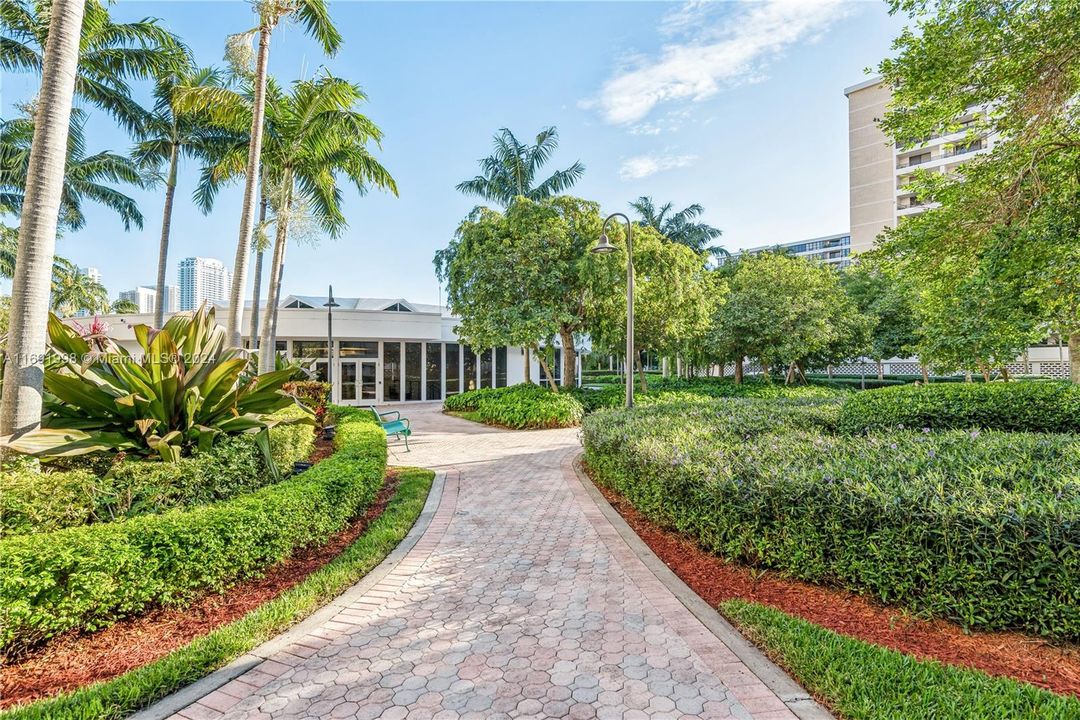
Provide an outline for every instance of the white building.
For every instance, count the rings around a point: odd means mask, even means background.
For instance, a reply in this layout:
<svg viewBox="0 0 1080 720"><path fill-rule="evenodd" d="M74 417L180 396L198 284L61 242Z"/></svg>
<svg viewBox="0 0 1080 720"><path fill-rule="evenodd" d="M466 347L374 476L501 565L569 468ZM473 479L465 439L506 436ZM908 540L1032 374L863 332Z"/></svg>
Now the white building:
<svg viewBox="0 0 1080 720"><path fill-rule="evenodd" d="M154 312L156 301L156 289L145 286L140 286L132 290L124 291L119 292L119 299L133 302L138 308L138 312L144 314L150 314Z"/></svg>
<svg viewBox="0 0 1080 720"><path fill-rule="evenodd" d="M227 300L231 282L231 273L221 261L209 258L189 257L180 261L178 267L179 301L178 309L182 311L196 309L206 302L222 302Z"/></svg>
<svg viewBox="0 0 1080 720"><path fill-rule="evenodd" d="M475 351L459 342L455 331L458 321L439 306L409 302L400 298L334 298L339 305L333 309L333 367L328 369L327 319L326 296L289 295L283 300L279 312L276 349L291 358L303 360L317 378L326 379L330 369L333 402L346 405L363 405L392 402L439 401L448 395L483 387L501 387L523 382L525 376L523 348L503 347ZM133 326L152 323L152 314L102 317L111 326L108 334L130 350L137 351ZM246 308L243 317L243 337L250 332L251 310ZM533 357L530 377L536 382L540 377L540 368ZM224 323L227 308L218 304L216 317Z"/></svg>
<svg viewBox="0 0 1080 720"><path fill-rule="evenodd" d="M850 264L851 246L851 237L849 233L839 233L837 234L797 241L744 249L732 255L733 259L743 254L753 254L772 251L781 251L791 255L801 257L820 262L835 268L845 268Z"/></svg>

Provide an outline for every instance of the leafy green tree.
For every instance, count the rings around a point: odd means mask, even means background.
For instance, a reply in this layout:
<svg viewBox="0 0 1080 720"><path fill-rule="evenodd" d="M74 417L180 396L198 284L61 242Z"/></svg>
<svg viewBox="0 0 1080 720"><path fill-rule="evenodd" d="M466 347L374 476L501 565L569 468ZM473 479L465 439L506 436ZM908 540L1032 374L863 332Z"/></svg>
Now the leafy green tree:
<svg viewBox="0 0 1080 720"><path fill-rule="evenodd" d="M186 50L177 37L163 28L156 19L149 18L130 23L114 23L101 0L85 0L74 92L78 98L107 112L129 131L138 130L145 116L143 109L131 97L130 81L151 78L167 72L184 61ZM0 67L7 71L42 73L44 52L50 29L50 18L54 4L53 0L0 0Z"/></svg>
<svg viewBox="0 0 1080 720"><path fill-rule="evenodd" d="M585 166L577 160L568 168L557 171L541 182L537 183L537 174L558 147L558 130L554 127L548 127L539 132L533 144L521 143L509 129L503 127L494 138L494 148L492 154L479 161L482 174L458 184L455 189L465 194L476 196L508 208L518 196L535 201L541 200L565 193L579 180L585 171Z"/></svg>
<svg viewBox="0 0 1080 720"><path fill-rule="evenodd" d="M448 304L462 320L460 331L471 345L483 347L506 343L520 344L535 350L539 343L558 335L563 351L562 385L572 385L576 376L575 334L585 331L590 249L600 235L601 221L598 204L576 198L560 196L536 201L521 196L503 213L481 208L462 224L448 247L438 252L434 260L438 276L446 283ZM507 323L504 335L498 335L497 321Z"/></svg>
<svg viewBox="0 0 1080 720"><path fill-rule="evenodd" d="M684 244L668 242L660 232L648 226L634 228L633 244L634 284L634 364L638 371L642 391L648 390L640 353L650 351L665 355L692 355L703 345L719 296L714 274L703 268L698 254ZM626 246L624 237L614 240L617 248L614 252L589 258L586 273L589 282L588 331L595 347L613 354L622 354L626 346Z"/></svg>
<svg viewBox="0 0 1080 720"><path fill-rule="evenodd" d="M1080 318L1072 309L1077 302L1068 296L1076 290L1065 270L1074 259L1069 235L1080 217L1080 181L1075 170L1080 160L1080 52L1080 3L1027 0L998 4L967 0L892 0L892 11L907 14L918 28L905 30L895 43L897 55L881 64L881 73L894 92L892 105L881 126L897 146L911 146L930 135L962 130L961 122L969 122L969 138L991 133L995 139L992 149L945 175L922 174L914 186L920 198L940 205L886 233L884 250L916 287L939 289L938 295L920 293L932 309L919 311L935 319L940 308L961 304L955 294L958 278L972 291L983 292L1006 286L1014 287L1021 302L1003 303L1000 295L982 299L962 323L986 317L986 327L967 334L987 341L955 346L981 348L975 355L963 358L964 365L1009 361L1001 355L1032 327L1055 332L1069 339L1073 381L1080 383ZM948 329L947 317L940 317L936 328ZM1000 331L998 342L986 335Z"/></svg>
<svg viewBox="0 0 1080 720"><path fill-rule="evenodd" d="M77 270L63 274L57 279L53 288L51 304L53 310L62 316L69 317L81 311L92 312L100 312L109 308L108 294L104 286L83 273Z"/></svg>
<svg viewBox="0 0 1080 720"><path fill-rule="evenodd" d="M699 204L693 204L677 212L673 212L673 204L669 202L657 208L652 198L647 196L642 196L630 204L639 217L641 224L651 227L669 240L686 246L699 253L709 253L717 257L729 257L731 253L717 245L710 245L711 241L723 235L721 230L697 219L704 213L704 208Z"/></svg>
<svg viewBox="0 0 1080 720"><path fill-rule="evenodd" d="M254 231L255 214L259 196L257 186L261 177L260 168L263 138L270 43L273 32L283 20L292 19L301 24L307 33L315 38L327 55L335 55L343 39L331 20L326 0L254 0L253 4L259 19L258 26L231 39L233 49L248 41L258 37L258 49L255 54L252 80L253 92L247 161L245 167L245 184L242 204L239 234L233 267L234 271L229 300L230 306L226 329L228 342L237 347L241 345L241 327L244 305L244 293L247 277L247 264Z"/></svg>
<svg viewBox="0 0 1080 720"><path fill-rule="evenodd" d="M112 302L108 307L109 312L116 314L127 314L138 313L140 310L138 304L131 300L127 299L119 299Z"/></svg>
<svg viewBox="0 0 1080 720"><path fill-rule="evenodd" d="M154 327L162 327L164 315L165 281L174 198L181 159L186 158L209 164L237 145L246 144L247 134L241 129L235 130L212 121L208 113L181 113L177 111L175 98L179 89L188 88L221 87L223 79L221 71L211 68L199 69L189 66L181 66L157 78L153 93L154 105L141 124L134 156L141 166L160 174L165 184L164 207L160 237L156 287L157 296L153 323Z"/></svg>
<svg viewBox="0 0 1080 720"><path fill-rule="evenodd" d="M792 381L811 364L829 364L864 353L867 349L870 324L843 290L838 275L832 269L806 259L773 253L760 253L739 258L728 280L729 292L715 319L714 346L737 363L737 381L742 381L738 363L743 356L757 359L767 376L777 361L786 364L788 382Z"/></svg>
<svg viewBox="0 0 1080 720"><path fill-rule="evenodd" d="M86 132L87 115L79 109L72 109L67 142L67 155L63 175L59 220L61 228L75 230L84 227L86 220L83 210L86 201L97 203L117 213L127 230L133 225L141 230L143 217L134 199L117 189L115 185L123 183L142 188L149 184L138 166L130 157L106 151L88 155ZM30 173L30 159L36 124L29 116L0 121L0 214L21 215Z"/></svg>
<svg viewBox="0 0 1080 720"><path fill-rule="evenodd" d="M841 273L841 284L861 314L869 318L873 326L868 356L876 361L879 380L883 377L883 359L893 357L905 357L914 351L917 343L916 318L911 287L875 266L868 256L860 256L860 260Z"/></svg>

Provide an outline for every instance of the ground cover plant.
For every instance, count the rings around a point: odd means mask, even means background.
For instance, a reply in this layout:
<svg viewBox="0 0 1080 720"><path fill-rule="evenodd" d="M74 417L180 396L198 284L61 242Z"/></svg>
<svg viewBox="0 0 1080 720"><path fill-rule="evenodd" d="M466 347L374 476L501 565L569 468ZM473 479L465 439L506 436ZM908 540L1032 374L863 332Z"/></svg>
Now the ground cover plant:
<svg viewBox="0 0 1080 720"><path fill-rule="evenodd" d="M894 718L937 718L941 720L969 720L976 718L1057 720L1080 716L1080 698L1059 695L1012 679L991 677L981 672L914 658L899 652L838 634L764 605L735 600L722 603L720 610L756 643L834 711L851 720L890 720Z"/></svg>
<svg viewBox="0 0 1080 720"><path fill-rule="evenodd" d="M374 497L381 485L386 463L385 435L366 411L338 407L339 426L333 455L303 474L224 501L113 522L65 528L51 532L8 537L0 541L0 604L4 614L0 640L0 651L11 656L66 630L96 629L155 604L181 604L198 593L222 589L287 557L294 548L319 543L338 530Z"/></svg>
<svg viewBox="0 0 1080 720"><path fill-rule="evenodd" d="M464 414L483 423L519 429L566 427L579 425L584 414L584 409L576 397L567 392L558 392L536 385L526 383L503 388L484 388L448 397L443 405L447 411Z"/></svg>
<svg viewBox="0 0 1080 720"><path fill-rule="evenodd" d="M840 420L841 428L851 433L902 428L978 428L1016 431L1080 433L1080 386L1062 382L1014 381L1008 382L942 384L898 387L858 394L845 404Z"/></svg>
<svg viewBox="0 0 1080 720"><path fill-rule="evenodd" d="M690 378L667 377L650 381L647 392L635 391L635 404L643 405L684 400L691 401L712 398L740 397L751 398L823 399L841 397L846 393L846 389L815 384L807 385L790 385L758 378L746 378L742 383L735 383L733 379L712 377ZM572 391L588 413L603 408L616 408L625 405L625 390L623 385L606 385L595 388L582 387Z"/></svg>
<svg viewBox="0 0 1080 720"><path fill-rule="evenodd" d="M233 622L218 628L156 661L108 681L23 706L12 707L0 713L5 720L50 720L54 718L94 718L98 720L118 720L203 677L278 634L319 608L370 572L405 538L423 509L434 475L431 471L415 468L397 468L398 486L387 507L349 547L332 561L274 599Z"/></svg>
<svg viewBox="0 0 1080 720"><path fill-rule="evenodd" d="M1074 642L1080 635L1080 446L1071 435L958 430L938 431L911 429L859 436L839 433L836 420L847 408L846 402L737 399L671 403L590 414L582 427L586 459L597 481L621 494L650 519L692 537L707 551L750 565L774 569L792 577L843 587L925 615L947 618L978 629L1016 629Z"/></svg>

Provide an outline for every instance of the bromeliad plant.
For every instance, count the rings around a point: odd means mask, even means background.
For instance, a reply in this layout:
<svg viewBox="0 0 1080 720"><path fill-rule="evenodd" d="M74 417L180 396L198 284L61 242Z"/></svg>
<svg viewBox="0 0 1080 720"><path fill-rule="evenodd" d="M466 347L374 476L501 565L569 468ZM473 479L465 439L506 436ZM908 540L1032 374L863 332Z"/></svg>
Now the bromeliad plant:
<svg viewBox="0 0 1080 720"><path fill-rule="evenodd" d="M215 322L213 308L205 306L196 312L176 314L158 331L144 324L134 328L142 356L135 356L102 333L84 337L53 315L49 318L50 362L46 363L44 410L41 428L18 437L3 438L1 446L42 458L79 455L93 452L120 451L174 462L194 450L208 450L219 436L251 432L269 461L268 427L281 422L312 423L310 415L284 420L269 415L296 401L281 389L297 376L297 369L289 368L251 377L243 376L248 360L242 350L225 347L226 331Z"/></svg>

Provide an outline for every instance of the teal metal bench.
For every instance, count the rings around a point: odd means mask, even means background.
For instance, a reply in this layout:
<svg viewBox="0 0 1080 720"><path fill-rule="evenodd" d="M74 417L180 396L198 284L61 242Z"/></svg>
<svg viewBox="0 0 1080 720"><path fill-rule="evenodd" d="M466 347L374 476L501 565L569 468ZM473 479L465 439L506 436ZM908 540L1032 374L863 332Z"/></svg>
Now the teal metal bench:
<svg viewBox="0 0 1080 720"><path fill-rule="evenodd" d="M403 438L406 446L406 450L410 451L408 444L408 439L411 434L411 424L409 418L401 418L400 411L395 410L381 413L373 406L366 407L374 416L388 437L392 435ZM385 418L391 415L396 416L391 420L385 420Z"/></svg>

